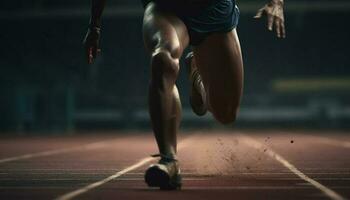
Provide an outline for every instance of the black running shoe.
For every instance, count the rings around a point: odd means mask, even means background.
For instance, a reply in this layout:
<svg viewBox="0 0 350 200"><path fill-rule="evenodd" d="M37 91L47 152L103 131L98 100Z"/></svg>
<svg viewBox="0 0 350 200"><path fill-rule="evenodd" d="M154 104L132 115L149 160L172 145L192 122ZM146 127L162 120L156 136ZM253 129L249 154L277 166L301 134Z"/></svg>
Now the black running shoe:
<svg viewBox="0 0 350 200"><path fill-rule="evenodd" d="M182 182L179 165L177 160L173 158L171 158L161 155L153 155L156 156L160 156L161 158L157 164L153 164L146 170L145 175L145 181L149 187L158 187L162 190L172 190L181 189Z"/></svg>
<svg viewBox="0 0 350 200"><path fill-rule="evenodd" d="M202 116L206 114L207 110L207 102L205 89L200 75L197 68L193 66L191 66L191 64L193 57L193 52L189 52L191 53L188 53L185 59L186 67L187 67L190 84L190 104L194 113L198 115L198 116Z"/></svg>

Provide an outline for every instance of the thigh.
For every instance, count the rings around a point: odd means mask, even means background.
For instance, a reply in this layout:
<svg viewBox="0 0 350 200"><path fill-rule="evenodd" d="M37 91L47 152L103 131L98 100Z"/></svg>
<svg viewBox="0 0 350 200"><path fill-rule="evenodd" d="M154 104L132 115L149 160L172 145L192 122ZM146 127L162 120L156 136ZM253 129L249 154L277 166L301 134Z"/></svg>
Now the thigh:
<svg viewBox="0 0 350 200"><path fill-rule="evenodd" d="M150 54L157 53L154 51L160 51L164 50L169 51L174 58L180 58L183 51L187 46L189 42L189 38L186 26L176 15L170 12L163 9L155 3L151 1L147 6L145 10L143 22L143 35L145 46Z"/></svg>
<svg viewBox="0 0 350 200"><path fill-rule="evenodd" d="M209 36L199 45L194 48L195 61L203 80L207 94L210 108L215 116L215 112L223 112L236 113L242 93L243 81L243 64L239 40L235 29L227 33L216 33Z"/></svg>

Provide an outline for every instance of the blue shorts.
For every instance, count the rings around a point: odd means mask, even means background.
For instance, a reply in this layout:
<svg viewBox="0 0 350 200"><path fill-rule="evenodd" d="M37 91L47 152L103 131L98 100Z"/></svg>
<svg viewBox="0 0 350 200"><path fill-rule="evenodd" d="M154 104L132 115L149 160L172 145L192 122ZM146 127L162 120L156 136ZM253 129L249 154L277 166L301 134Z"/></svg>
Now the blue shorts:
<svg viewBox="0 0 350 200"><path fill-rule="evenodd" d="M207 36L213 33L222 32L228 32L232 30L237 27L239 19L239 10L236 5L235 0L217 0L212 3L203 9L199 11L195 12L195 14L189 13L179 12L177 8L173 10L167 7L163 9L168 12L172 12L182 20L186 26L188 30L190 38L190 44L195 46L200 44ZM149 2L153 0L148 0ZM162 5L159 6L162 8Z"/></svg>

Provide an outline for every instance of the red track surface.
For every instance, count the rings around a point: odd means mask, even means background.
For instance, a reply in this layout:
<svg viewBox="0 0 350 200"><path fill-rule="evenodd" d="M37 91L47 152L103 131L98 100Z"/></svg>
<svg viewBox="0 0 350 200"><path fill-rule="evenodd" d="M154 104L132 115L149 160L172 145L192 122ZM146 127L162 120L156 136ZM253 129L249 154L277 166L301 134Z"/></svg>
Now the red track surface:
<svg viewBox="0 0 350 200"><path fill-rule="evenodd" d="M255 131L209 132L198 131L184 133L180 138L179 158L184 178L182 191L162 191L148 188L143 181L143 173L150 163L147 163L112 180L78 194L72 199L164 199L168 200L177 199L213 199L218 200L235 199L325 199L350 198L350 134L340 134L332 133L318 134L314 132L287 132L269 131L259 132ZM2 138L0 142L0 199L53 199L102 180L120 171L133 165L153 153L157 152L154 140L151 133L136 134L132 133L117 133L106 135L81 135L56 137L14 138ZM295 167L302 173L339 196L333 197L321 189L301 178L276 159L276 155L281 156L287 162ZM25 154L31 154L29 157L17 157ZM3 160L10 157L16 158L9 161ZM50 151L48 154L32 154Z"/></svg>

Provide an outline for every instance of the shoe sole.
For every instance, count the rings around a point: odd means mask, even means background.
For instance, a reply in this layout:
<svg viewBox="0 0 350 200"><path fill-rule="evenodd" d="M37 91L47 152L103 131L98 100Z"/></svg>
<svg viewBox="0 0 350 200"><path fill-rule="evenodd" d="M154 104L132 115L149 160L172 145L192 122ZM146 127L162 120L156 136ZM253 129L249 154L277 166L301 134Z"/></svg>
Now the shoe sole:
<svg viewBox="0 0 350 200"><path fill-rule="evenodd" d="M207 110L207 109L203 102L201 95L197 90L198 89L193 89L194 86L193 86L189 89L191 90L190 99L190 104L194 113L198 115L198 116L202 116L206 114ZM201 101L201 103L198 103L198 101ZM198 104L201 104L199 107Z"/></svg>
<svg viewBox="0 0 350 200"><path fill-rule="evenodd" d="M149 187L158 187L162 190L174 190L181 189L181 175L179 175L179 174L172 178L170 178L169 174L164 171L157 166L153 166L148 169L145 174L145 181Z"/></svg>
<svg viewBox="0 0 350 200"><path fill-rule="evenodd" d="M191 80L190 91L190 104L194 113L198 115L198 116L202 116L206 114L207 112L207 108L205 104L203 98L202 100L202 95L200 91L196 88L193 82L192 81L194 80ZM191 60L193 56L194 55L187 55L187 56L185 59L186 66L189 71L191 68ZM197 102L201 101L200 102L200 103Z"/></svg>

